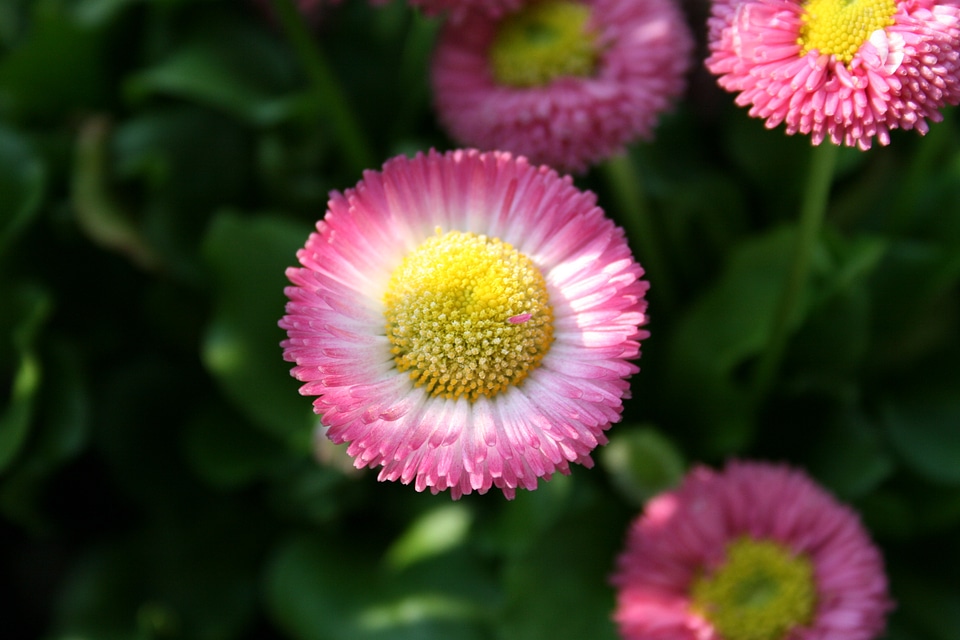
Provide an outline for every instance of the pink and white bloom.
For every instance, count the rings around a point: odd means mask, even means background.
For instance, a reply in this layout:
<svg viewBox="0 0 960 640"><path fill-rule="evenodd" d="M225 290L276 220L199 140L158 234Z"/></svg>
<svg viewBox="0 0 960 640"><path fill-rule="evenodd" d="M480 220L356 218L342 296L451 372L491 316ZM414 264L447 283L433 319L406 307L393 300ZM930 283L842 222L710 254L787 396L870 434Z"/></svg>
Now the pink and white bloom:
<svg viewBox="0 0 960 640"><path fill-rule="evenodd" d="M510 499L518 486L531 490L554 472L569 473L571 462L592 467L591 450L606 441L605 430L619 419L639 352L646 319L646 283L621 230L597 206L594 194L574 188L570 178L503 152L456 151L390 159L379 172L368 170L355 188L331 195L326 214L297 255L301 266L288 269L287 307L280 325L289 336L280 344L304 395L312 395L326 436L335 443L347 442L356 467L381 467L379 479L412 483L417 490L451 491L452 498L497 487Z"/></svg>
<svg viewBox="0 0 960 640"><path fill-rule="evenodd" d="M628 640L734 640L747 637L768 640L872 640L882 634L891 604L881 556L852 510L841 504L801 471L779 465L751 462L732 462L721 472L702 467L694 468L677 489L662 494L649 501L643 514L631 526L613 581L619 592L615 618L622 637Z"/></svg>
<svg viewBox="0 0 960 640"><path fill-rule="evenodd" d="M549 0L527 4L521 11L497 18L476 14L444 26L432 62L431 79L438 116L452 138L465 145L508 150L565 171L579 171L622 151L629 142L650 138L661 113L669 109L685 88L685 75L690 65L693 40L683 14L673 0L584 0L580 1Z"/></svg>
<svg viewBox="0 0 960 640"><path fill-rule="evenodd" d="M769 129L784 123L787 134L809 134L814 145L828 138L832 143L868 149L875 138L882 145L889 144L891 130L901 128L926 133L929 123L942 120L941 107L960 103L960 2L954 0L782 0L713 0L708 26L709 56L705 63L723 88L737 93L736 103L750 108L750 115L764 120Z"/></svg>

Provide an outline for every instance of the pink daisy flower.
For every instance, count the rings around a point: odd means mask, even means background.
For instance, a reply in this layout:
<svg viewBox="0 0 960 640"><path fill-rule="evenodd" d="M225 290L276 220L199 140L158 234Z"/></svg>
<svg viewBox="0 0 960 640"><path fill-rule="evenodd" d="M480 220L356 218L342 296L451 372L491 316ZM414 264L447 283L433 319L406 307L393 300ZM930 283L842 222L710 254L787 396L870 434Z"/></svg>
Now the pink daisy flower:
<svg viewBox="0 0 960 640"><path fill-rule="evenodd" d="M527 4L518 11L499 19L475 14L459 22L447 23L440 36L432 64L432 83L438 116L452 137L466 145L510 150L565 171L583 171L590 165L622 151L625 144L651 136L658 118L683 91L694 42L679 7L671 0L582 0L546 0Z"/></svg>
<svg viewBox="0 0 960 640"><path fill-rule="evenodd" d="M288 269L287 308L280 325L288 334L281 346L304 395L312 395L327 438L338 444L345 442L356 467L381 467L379 479L414 483L416 490L450 491L453 497L497 487L510 499L518 487L535 489L539 478L569 472L570 462L592 466L590 451L606 441L604 431L621 416L623 398L630 396L627 378L639 369L628 360L638 357L648 288L620 229L604 216L592 193L579 191L569 178L501 152L456 151L443 154L433 152L410 159L402 156L388 161L380 172L368 171L354 189L332 194L325 217L297 255L302 267Z"/></svg>
<svg viewBox="0 0 960 640"><path fill-rule="evenodd" d="M702 467L692 470L679 488L652 499L639 519L632 526L613 581L619 592L615 619L625 640L870 640L881 635L890 606L882 558L852 510L839 503L801 471L771 464L733 461L721 473Z"/></svg>
<svg viewBox="0 0 960 640"><path fill-rule="evenodd" d="M953 0L713 0L708 37L711 54L705 64L717 76L720 86L737 94L736 103L750 108L749 115L764 119L769 129L785 122L787 134L810 134L814 145L828 138L835 144L869 149L875 137L883 146L890 142L889 130L901 128L927 133L929 121L941 121L940 108L960 103L960 4Z"/></svg>

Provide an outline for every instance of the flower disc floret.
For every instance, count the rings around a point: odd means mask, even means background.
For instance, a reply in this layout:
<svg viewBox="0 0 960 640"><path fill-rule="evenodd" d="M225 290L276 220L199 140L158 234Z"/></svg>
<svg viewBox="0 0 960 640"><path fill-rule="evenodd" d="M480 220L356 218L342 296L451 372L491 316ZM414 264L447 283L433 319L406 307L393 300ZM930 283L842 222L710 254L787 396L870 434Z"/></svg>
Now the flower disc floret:
<svg viewBox="0 0 960 640"><path fill-rule="evenodd" d="M810 624L816 604L816 588L812 565L806 555L796 555L783 545L769 540L755 540L743 536L728 545L723 564L711 574L702 576L695 581L692 587L692 609L707 619L725 640L781 640L792 629Z"/></svg>
<svg viewBox="0 0 960 640"><path fill-rule="evenodd" d="M431 394L448 398L466 397L474 401L481 395L492 397L521 382L541 361L552 341L552 312L544 279L532 261L499 239L456 231L443 234L439 232L407 256L391 276L385 299L387 330L398 371L408 371L417 385L424 385ZM510 321L522 317L522 322Z"/></svg>
<svg viewBox="0 0 960 640"><path fill-rule="evenodd" d="M568 76L586 77L593 74L599 53L596 42L596 35L589 28L590 11L587 6L577 2L547 0L532 3L503 20L490 47L490 64L495 79L501 84L522 87L546 85L557 78Z"/></svg>
<svg viewBox="0 0 960 640"><path fill-rule="evenodd" d="M450 491L453 498L497 487L510 499L517 488L536 489L539 480L570 471L571 464L592 465L591 451L606 440L605 432L620 416L645 333L647 285L620 229L597 208L594 194L578 190L569 178L505 153L468 150L393 158L379 171L368 171L354 189L332 194L326 213L297 255L301 266L288 269L287 307L280 324L288 337L280 344L304 395L310 395L321 422L319 433L335 443L345 443L356 467L380 467L379 479L413 484L418 491Z"/></svg>

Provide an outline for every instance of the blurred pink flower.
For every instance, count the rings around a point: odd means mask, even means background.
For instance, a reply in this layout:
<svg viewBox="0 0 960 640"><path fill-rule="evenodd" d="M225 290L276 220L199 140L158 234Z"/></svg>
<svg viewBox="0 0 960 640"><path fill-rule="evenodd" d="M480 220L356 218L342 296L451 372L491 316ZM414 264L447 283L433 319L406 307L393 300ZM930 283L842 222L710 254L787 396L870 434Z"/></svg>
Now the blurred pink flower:
<svg viewBox="0 0 960 640"><path fill-rule="evenodd" d="M623 638L633 640L871 640L883 633L887 611L891 608L882 559L854 512L834 499L801 471L765 463L732 462L720 473L703 467L692 470L678 489L654 497L631 527L612 583L619 589L615 618Z"/></svg>
<svg viewBox="0 0 960 640"><path fill-rule="evenodd" d="M685 89L685 74L690 65L693 40L680 8L671 0L584 0L580 2L548 0L529 4L519 11L499 19L475 13L458 22L448 22L441 34L432 64L432 81L436 110L452 138L465 145L509 150L564 171L580 171L623 150L626 143L650 137L659 117Z"/></svg>
<svg viewBox="0 0 960 640"><path fill-rule="evenodd" d="M410 159L401 156L388 161L380 172L368 171L354 189L332 194L326 214L297 255L302 267L289 269L286 314L279 324L288 334L281 346L304 395L315 395L314 407L330 441L347 442L356 467L382 467L379 479L414 483L416 490L450 491L453 497L498 486L509 499L518 487L536 489L538 478L569 472L570 462L592 466L591 451L606 440L604 431L621 417L622 399L629 396L628 377L639 369L628 360L638 357L646 319L645 282L620 229L604 216L592 193L579 191L569 178L501 152L454 151L443 154L433 152Z"/></svg>
<svg viewBox="0 0 960 640"><path fill-rule="evenodd" d="M810 134L815 145L828 138L834 143L868 149L875 137L883 146L890 142L889 130L901 128L927 133L928 121L941 121L940 108L960 103L960 7L957 0L783 0L713 0L708 37L711 54L705 64L717 76L720 86L737 94L736 103L750 108L749 115L764 119L769 129L785 122L787 134Z"/></svg>

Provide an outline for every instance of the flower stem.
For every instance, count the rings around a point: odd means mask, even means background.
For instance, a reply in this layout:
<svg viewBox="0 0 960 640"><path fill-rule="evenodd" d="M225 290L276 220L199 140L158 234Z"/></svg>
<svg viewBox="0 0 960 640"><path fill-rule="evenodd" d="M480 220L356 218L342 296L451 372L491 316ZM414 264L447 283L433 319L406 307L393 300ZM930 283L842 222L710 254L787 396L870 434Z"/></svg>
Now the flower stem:
<svg viewBox="0 0 960 640"><path fill-rule="evenodd" d="M356 173L375 166L375 161L371 146L354 115L354 111L348 103L341 86L329 66L323 53L311 32L304 18L292 0L272 0L272 4L284 33L297 55L329 119L332 129L338 137L344 155Z"/></svg>
<svg viewBox="0 0 960 640"><path fill-rule="evenodd" d="M791 264L774 319L766 349L761 356L755 371L752 390L755 406L760 403L769 390L780 367L782 358L789 338L791 321L796 313L808 282L811 259L819 236L829 199L829 192L839 147L826 141L811 149L811 160Z"/></svg>
<svg viewBox="0 0 960 640"><path fill-rule="evenodd" d="M612 190L620 213L619 220L623 223L629 243L634 247L640 261L651 283L651 290L658 300L658 306L663 311L670 311L675 304L674 291L667 267L661 249L661 243L652 214L643 193L640 172L633 162L628 152L613 157L604 162L601 167L606 179Z"/></svg>

